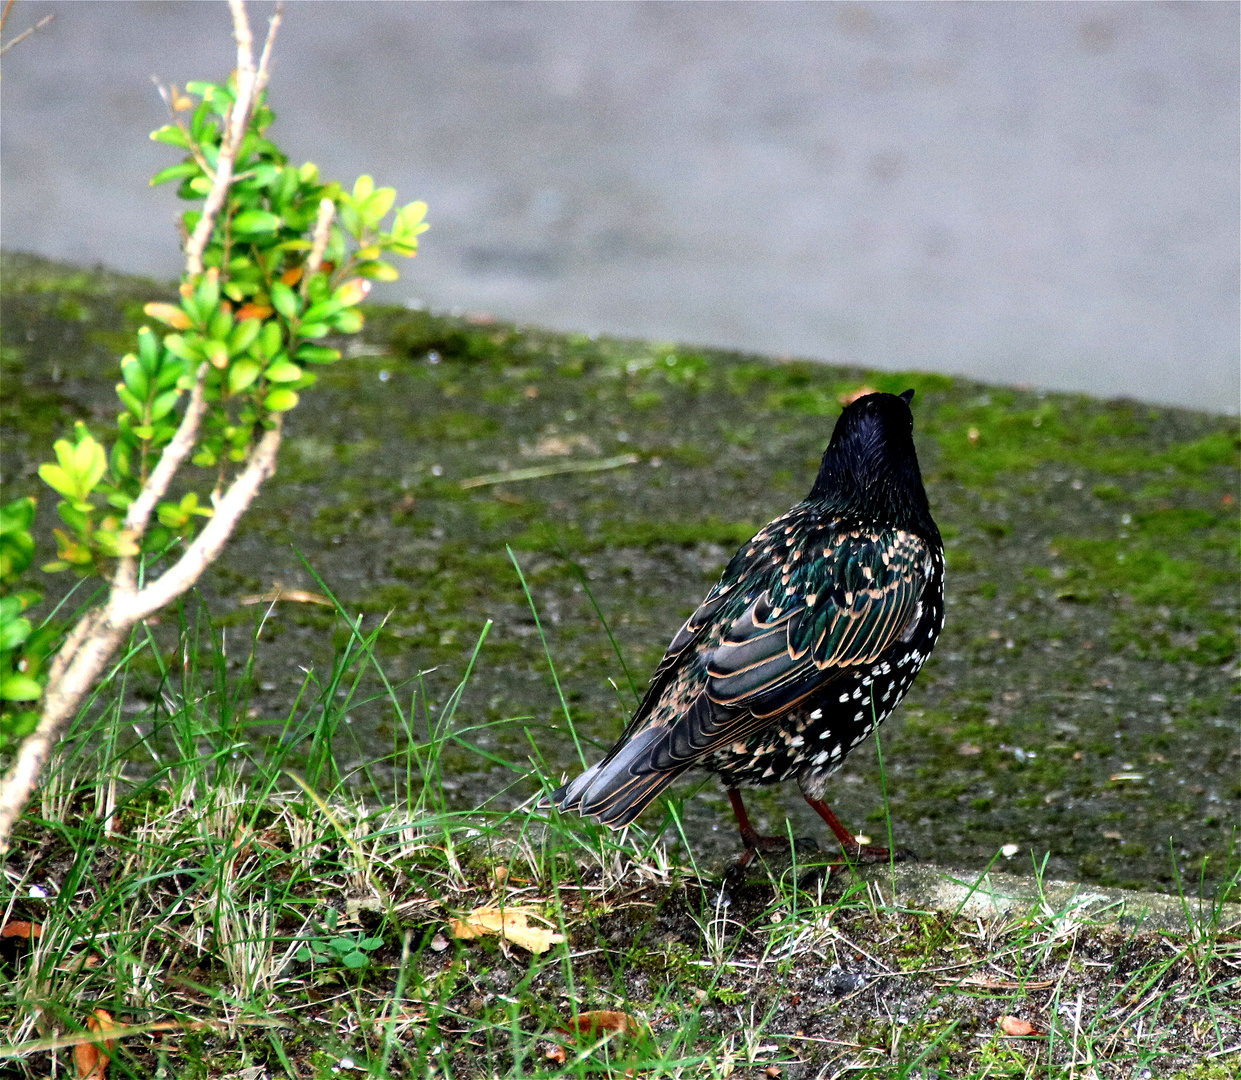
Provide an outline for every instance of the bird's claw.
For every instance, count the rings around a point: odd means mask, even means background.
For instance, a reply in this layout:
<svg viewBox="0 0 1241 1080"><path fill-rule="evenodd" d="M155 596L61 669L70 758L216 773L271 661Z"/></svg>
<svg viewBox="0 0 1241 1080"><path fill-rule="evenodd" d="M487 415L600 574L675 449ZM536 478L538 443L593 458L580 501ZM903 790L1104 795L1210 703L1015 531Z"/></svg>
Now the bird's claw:
<svg viewBox="0 0 1241 1080"><path fill-rule="evenodd" d="M888 862L917 861L917 855L907 848L900 848L892 850L880 846L860 845L841 846L849 862L857 864L874 864Z"/></svg>

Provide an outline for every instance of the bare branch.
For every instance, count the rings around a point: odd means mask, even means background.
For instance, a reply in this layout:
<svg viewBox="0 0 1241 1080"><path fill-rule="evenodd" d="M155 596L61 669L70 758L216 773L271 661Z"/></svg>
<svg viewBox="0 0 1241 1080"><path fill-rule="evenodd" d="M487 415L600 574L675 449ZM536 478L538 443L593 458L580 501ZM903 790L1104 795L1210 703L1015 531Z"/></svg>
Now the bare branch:
<svg viewBox="0 0 1241 1080"><path fill-rule="evenodd" d="M281 439L281 416L276 414L272 428L267 431L252 452L246 467L234 480L216 506L213 515L179 560L156 580L134 595L114 598L108 606L118 619L130 626L161 608L191 587L218 555L263 482L274 473L277 454Z"/></svg>
<svg viewBox="0 0 1241 1080"><path fill-rule="evenodd" d="M55 685L63 677L64 671L86 636L92 630L100 611L96 608L89 611L76 624L57 653L49 669L48 678L48 685Z"/></svg>
<svg viewBox="0 0 1241 1080"><path fill-rule="evenodd" d="M14 38L0 46L0 57L19 42L30 36L50 23L56 18L56 14L49 14L34 25ZM12 5L12 0L7 4L3 17L7 18L8 10Z"/></svg>
<svg viewBox="0 0 1241 1080"><path fill-rule="evenodd" d="M255 448L245 469L238 475L216 508L214 515L176 564L136 595L114 587L104 608L87 614L72 631L53 664L43 704L43 712L37 728L22 741L17 758L0 783L0 855L7 851L12 829L37 785L38 777L64 727L133 625L188 590L219 554L239 520L252 501L263 481L273 473L282 434L280 415Z"/></svg>
<svg viewBox="0 0 1241 1080"><path fill-rule="evenodd" d="M124 527L136 541L144 535L151 513L164 494L172 478L195 444L201 420L206 410L204 391L208 365L204 362L199 368L186 411L171 442L165 447L155 468L128 509ZM114 587L131 596L136 589L136 564L134 556L125 556L120 561L113 583Z"/></svg>
<svg viewBox="0 0 1241 1080"><path fill-rule="evenodd" d="M216 218L224 204L233 179L233 170L237 153L245 133L254 100L257 77L253 59L251 30L242 0L229 0L233 18L238 55L236 77L236 94L228 124L222 138L212 187L204 203L202 214L186 246L186 269L191 278L203 272L202 256L215 226Z"/></svg>
<svg viewBox="0 0 1241 1080"><path fill-rule="evenodd" d="M255 89L256 98L266 87L270 76L270 62L276 34L282 20L283 8L283 0L278 0L275 12L269 21L269 27L260 59L256 78Z"/></svg>
<svg viewBox="0 0 1241 1080"><path fill-rule="evenodd" d="M103 669L130 627L110 624L106 609L102 614L95 612L85 617L82 623L91 622L88 628L79 635L77 627L65 648L76 640L76 648L64 667L63 676L53 683L49 681L38 727L22 741L16 760L0 782L0 855L7 851L12 830L36 785L42 768L60 737L63 728ZM67 654L64 648L58 661Z"/></svg>
<svg viewBox="0 0 1241 1080"><path fill-rule="evenodd" d="M327 245L330 239L330 230L335 211L335 203L330 199L325 198L320 201L313 237L312 251L308 259L304 278L305 282L318 271L322 264Z"/></svg>

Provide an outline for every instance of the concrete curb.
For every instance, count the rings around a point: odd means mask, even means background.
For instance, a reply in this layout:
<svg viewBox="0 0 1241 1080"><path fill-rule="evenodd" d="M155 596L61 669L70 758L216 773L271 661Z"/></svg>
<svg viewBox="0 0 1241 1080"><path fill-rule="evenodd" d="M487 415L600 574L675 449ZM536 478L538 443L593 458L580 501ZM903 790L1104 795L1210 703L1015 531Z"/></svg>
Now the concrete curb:
<svg viewBox="0 0 1241 1080"><path fill-rule="evenodd" d="M1114 924L1125 929L1184 932L1199 926L1213 927L1215 932L1241 932L1241 904L1217 904L1206 900L1054 880L1038 881L1034 878L994 871L986 874L931 865L861 866L856 874L879 892L886 902L920 910L941 912L985 919L1039 912L1049 921L1063 920L1074 923Z"/></svg>

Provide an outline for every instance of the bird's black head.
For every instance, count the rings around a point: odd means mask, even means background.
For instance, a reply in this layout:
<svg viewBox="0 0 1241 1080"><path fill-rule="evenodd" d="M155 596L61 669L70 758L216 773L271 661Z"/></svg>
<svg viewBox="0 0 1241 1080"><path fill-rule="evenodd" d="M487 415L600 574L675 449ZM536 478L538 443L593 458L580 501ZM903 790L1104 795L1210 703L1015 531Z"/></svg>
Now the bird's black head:
<svg viewBox="0 0 1241 1080"><path fill-rule="evenodd" d="M826 512L880 525L905 528L930 539L939 535L930 513L912 437L913 421L910 405L914 392L912 388L899 395L873 392L850 403L838 419L808 500L824 502Z"/></svg>

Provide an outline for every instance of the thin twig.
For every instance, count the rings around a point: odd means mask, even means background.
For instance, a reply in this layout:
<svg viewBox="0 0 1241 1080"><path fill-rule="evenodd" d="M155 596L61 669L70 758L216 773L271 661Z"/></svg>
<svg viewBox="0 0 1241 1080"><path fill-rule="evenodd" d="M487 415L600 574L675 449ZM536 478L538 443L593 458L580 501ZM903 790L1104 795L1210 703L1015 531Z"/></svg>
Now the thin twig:
<svg viewBox="0 0 1241 1080"><path fill-rule="evenodd" d="M62 673L55 682L49 680L38 727L22 741L15 761L0 783L0 854L7 851L11 832L36 785L40 773L62 731L83 698L102 673L111 656L135 624L189 589L217 556L264 480L273 473L281 435L280 415L255 448L245 469L236 477L203 530L173 567L136 594L114 588L102 610L88 614L65 645L77 644L71 654L63 648L56 661Z"/></svg>
<svg viewBox="0 0 1241 1080"><path fill-rule="evenodd" d="M238 522L252 501L262 483L274 473L277 454L281 439L281 415L276 414L272 428L267 431L252 452L246 467L234 480L216 506L213 515L176 564L126 602L122 599L114 611L130 625L152 614L192 586L209 564L215 560Z"/></svg>
<svg viewBox="0 0 1241 1080"><path fill-rule="evenodd" d="M319 205L316 223L313 234L313 244L304 275L304 281L308 281L311 276L318 272L322 264L331 233L331 226L335 211L335 204L332 199L323 198Z"/></svg>
<svg viewBox="0 0 1241 1080"><path fill-rule="evenodd" d="M277 30L281 23L283 11L283 0L278 0L274 15L270 18L268 31L259 63L255 83L255 93L256 97L266 88L270 75L270 63Z"/></svg>
<svg viewBox="0 0 1241 1080"><path fill-rule="evenodd" d="M255 68L253 57L253 40L243 0L229 0L234 22L234 35L237 41L236 96L221 143L212 187L204 203L202 214L186 246L186 272L191 278L203 272L202 257L214 229L216 217L224 205L232 182L235 159L245 134L258 88L259 73ZM270 49L280 20L278 11L272 20L263 54L270 59Z"/></svg>
<svg viewBox="0 0 1241 1080"><path fill-rule="evenodd" d="M34 25L8 42L0 46L0 56L4 55L10 49L19 42L25 39L52 22L56 18L56 14L49 14ZM7 18L8 10L13 4L11 0L4 11L4 17Z"/></svg>

